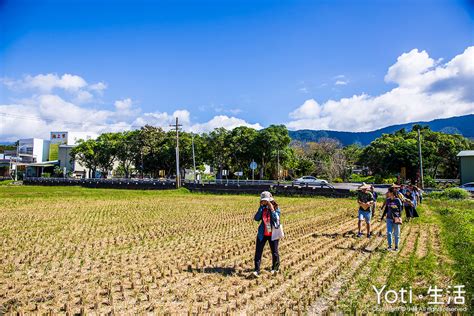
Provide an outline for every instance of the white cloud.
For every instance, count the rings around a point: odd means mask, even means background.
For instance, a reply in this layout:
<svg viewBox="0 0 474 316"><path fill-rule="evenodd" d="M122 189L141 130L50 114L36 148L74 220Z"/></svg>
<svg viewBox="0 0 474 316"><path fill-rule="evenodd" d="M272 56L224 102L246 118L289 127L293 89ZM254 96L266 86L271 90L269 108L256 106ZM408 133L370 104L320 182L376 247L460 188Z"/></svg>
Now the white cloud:
<svg viewBox="0 0 474 316"><path fill-rule="evenodd" d="M82 90L79 90L74 100L75 102L80 104L92 102L94 98L94 97L90 92Z"/></svg>
<svg viewBox="0 0 474 316"><path fill-rule="evenodd" d="M317 117L320 113L320 107L318 103L313 99L310 99L305 101L303 105L302 105L294 111L289 114L290 118L297 119L313 118Z"/></svg>
<svg viewBox="0 0 474 316"><path fill-rule="evenodd" d="M321 129L355 131L365 131L372 130L390 125L418 121L424 121L474 113L474 93L472 88L474 84L474 47L468 47L463 53L455 57L449 62L442 64L440 60L436 61L430 57L426 51L413 50L400 56L395 64L390 67L384 80L398 85L391 90L378 96L363 94L337 100L329 100L320 105L313 99L309 100L288 115L292 120L286 124L291 129Z"/></svg>
<svg viewBox="0 0 474 316"><path fill-rule="evenodd" d="M349 82L345 75L341 74L333 77L334 81L334 85L339 86L343 85L347 85Z"/></svg>
<svg viewBox="0 0 474 316"><path fill-rule="evenodd" d="M178 110L169 115L167 112L149 112L142 115L136 118L132 124L134 126L140 126L149 125L161 127L167 130L169 127L169 125L175 123L175 118L178 117L179 123L185 126L189 126L190 122L190 112L186 110Z"/></svg>
<svg viewBox="0 0 474 316"><path fill-rule="evenodd" d="M133 103L131 99L130 98L126 98L126 99L114 101L114 105L118 112L119 111L125 111L129 110L132 106Z"/></svg>
<svg viewBox="0 0 474 316"><path fill-rule="evenodd" d="M60 77L56 74L48 74L41 74L34 76L26 75L23 80L16 81L17 87L21 89L29 89L38 90L41 92L50 93L53 89L58 88L63 89L69 91L76 91L87 86L87 82L81 77L76 75L65 74Z"/></svg>
<svg viewBox="0 0 474 316"><path fill-rule="evenodd" d="M9 78L0 78L0 83L2 83L10 90L16 92L32 91L36 93L44 94L51 93L56 89L75 95L76 101L80 103L85 103L93 100L93 96L91 92L101 95L107 86L104 82L100 82L92 84L88 84L87 81L80 76L65 73L61 76L51 73L46 74L39 74L35 76L27 75L20 79L16 80Z"/></svg>
<svg viewBox="0 0 474 316"><path fill-rule="evenodd" d="M130 124L120 121L109 121L114 117L115 113L111 111L94 109L80 106L62 99L59 95L45 94L43 95L35 96L19 104L14 104L0 105L0 139L13 141L21 138L38 137L47 139L50 131L55 130L62 130L83 131L98 132L122 130Z"/></svg>
<svg viewBox="0 0 474 316"><path fill-rule="evenodd" d="M106 84L102 82L100 82L93 84L89 85L89 90L100 92L101 92L107 88L107 86Z"/></svg>
<svg viewBox="0 0 474 316"><path fill-rule="evenodd" d="M114 101L112 110L99 109L87 105L94 101L101 104L100 96L107 87L105 83L101 82L90 85L81 76L66 74L60 76L53 74L40 74L35 76L28 75L18 80L7 78L0 78L0 83L15 93L22 93L24 97L15 99L11 97L12 104L0 104L0 140L14 141L20 138L34 137L49 138L49 131L56 130L89 131L97 133L135 129L147 124L161 127L168 131L177 116L184 130L209 131L218 127L224 127L229 129L239 126L248 126L256 128L263 128L258 124L251 124L240 118L219 115L204 123L192 122L190 112L185 109L179 109L171 113L157 111L142 113L142 111L130 97ZM222 112L237 114L242 111L237 108L226 109L222 108ZM55 94L55 89L69 93Z"/></svg>
<svg viewBox="0 0 474 316"><path fill-rule="evenodd" d="M262 127L259 123L253 124L249 123L242 119L234 117L229 117L225 115L216 116L207 122L195 124L190 127L191 131L200 133L203 132L207 132L211 131L216 128L223 127L227 129L232 129L241 126L245 126L257 129L262 129Z"/></svg>

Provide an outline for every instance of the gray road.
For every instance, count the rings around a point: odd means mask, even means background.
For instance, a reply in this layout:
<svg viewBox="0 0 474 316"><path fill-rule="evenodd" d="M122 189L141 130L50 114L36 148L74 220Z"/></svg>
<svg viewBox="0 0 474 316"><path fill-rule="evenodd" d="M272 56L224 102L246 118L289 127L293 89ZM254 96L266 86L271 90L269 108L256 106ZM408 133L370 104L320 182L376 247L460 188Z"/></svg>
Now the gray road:
<svg viewBox="0 0 474 316"><path fill-rule="evenodd" d="M336 188L343 189L356 190L360 184L354 183L331 183L333 184L330 184ZM383 194L387 192L387 189L388 185L375 185L374 187L376 192L380 194Z"/></svg>

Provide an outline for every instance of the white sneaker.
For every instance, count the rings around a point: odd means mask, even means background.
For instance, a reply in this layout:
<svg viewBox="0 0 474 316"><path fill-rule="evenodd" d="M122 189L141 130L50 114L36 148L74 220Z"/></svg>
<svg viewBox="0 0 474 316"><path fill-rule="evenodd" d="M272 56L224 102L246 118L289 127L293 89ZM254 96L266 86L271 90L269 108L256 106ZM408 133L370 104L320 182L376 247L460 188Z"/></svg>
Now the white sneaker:
<svg viewBox="0 0 474 316"><path fill-rule="evenodd" d="M259 277L259 273L256 271L255 270L252 274L253 277L258 278Z"/></svg>
<svg viewBox="0 0 474 316"><path fill-rule="evenodd" d="M392 251L392 247L389 247L385 250L389 251Z"/></svg>
<svg viewBox="0 0 474 316"><path fill-rule="evenodd" d="M278 272L278 270L271 270L271 275L273 276L277 274Z"/></svg>

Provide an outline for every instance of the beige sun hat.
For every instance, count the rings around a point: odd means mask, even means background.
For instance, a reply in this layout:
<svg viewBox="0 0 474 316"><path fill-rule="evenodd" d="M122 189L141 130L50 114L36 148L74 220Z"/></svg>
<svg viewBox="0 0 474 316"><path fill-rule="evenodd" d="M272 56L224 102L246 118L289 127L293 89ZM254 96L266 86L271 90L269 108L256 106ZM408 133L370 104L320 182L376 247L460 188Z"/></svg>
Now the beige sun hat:
<svg viewBox="0 0 474 316"><path fill-rule="evenodd" d="M273 201L274 199L271 193L267 191L263 191L261 194L261 196L260 200L263 201Z"/></svg>
<svg viewBox="0 0 474 316"><path fill-rule="evenodd" d="M364 190L368 190L372 187L371 186L367 184L364 182L363 181L362 185L359 186L357 190L362 190L366 189Z"/></svg>

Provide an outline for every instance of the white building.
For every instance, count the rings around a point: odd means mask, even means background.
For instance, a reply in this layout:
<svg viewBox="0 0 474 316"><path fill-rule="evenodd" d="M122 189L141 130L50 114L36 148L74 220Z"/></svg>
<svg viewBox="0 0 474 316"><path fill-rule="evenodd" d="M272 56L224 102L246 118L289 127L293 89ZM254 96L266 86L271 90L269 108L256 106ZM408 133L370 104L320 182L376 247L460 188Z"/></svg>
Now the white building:
<svg viewBox="0 0 474 316"><path fill-rule="evenodd" d="M19 139L18 152L21 162L30 163L40 163L48 161L48 157L50 141L36 138L29 138L27 139Z"/></svg>
<svg viewBox="0 0 474 316"><path fill-rule="evenodd" d="M74 176L87 177L89 172L89 171L86 167L75 161L71 161L70 153L72 148L78 144L80 140L85 140L94 139L98 137L99 134L87 132L79 132L58 131L50 133L50 137L49 160L58 160L60 168L67 173L72 172Z"/></svg>

